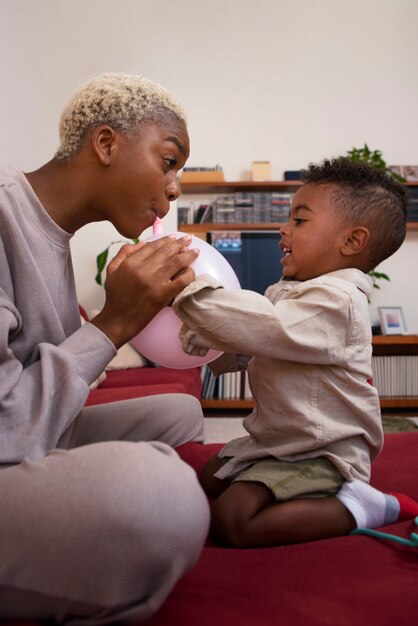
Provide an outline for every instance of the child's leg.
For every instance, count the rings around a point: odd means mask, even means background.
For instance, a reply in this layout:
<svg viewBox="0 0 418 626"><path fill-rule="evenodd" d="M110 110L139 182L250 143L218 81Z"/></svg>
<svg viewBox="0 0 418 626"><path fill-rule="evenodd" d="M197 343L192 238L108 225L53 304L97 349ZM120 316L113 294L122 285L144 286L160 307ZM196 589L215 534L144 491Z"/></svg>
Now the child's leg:
<svg viewBox="0 0 418 626"><path fill-rule="evenodd" d="M342 503L334 497L296 499L278 503L269 488L258 482L243 481L233 483L221 494L212 507L212 531L216 540L226 546L243 548L272 546L292 544L345 535L356 527L353 516Z"/></svg>
<svg viewBox="0 0 418 626"><path fill-rule="evenodd" d="M199 480L205 492L208 496L217 497L229 486L230 482L229 480L223 480L216 477L214 475L222 466L223 464L220 458L216 455L209 459L203 468L199 476Z"/></svg>
<svg viewBox="0 0 418 626"><path fill-rule="evenodd" d="M403 520L412 519L418 515L418 503L407 496L403 494L385 494L372 487L372 486L359 480L344 483L339 492L337 493L336 498L342 502L351 513L355 519L357 528L367 528L372 529L397 522Z"/></svg>

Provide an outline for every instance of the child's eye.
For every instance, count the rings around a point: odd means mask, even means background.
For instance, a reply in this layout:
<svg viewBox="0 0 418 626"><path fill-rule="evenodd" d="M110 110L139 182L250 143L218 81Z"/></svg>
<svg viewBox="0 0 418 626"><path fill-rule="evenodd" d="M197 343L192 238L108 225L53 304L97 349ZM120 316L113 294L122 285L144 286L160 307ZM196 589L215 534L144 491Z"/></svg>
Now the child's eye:
<svg viewBox="0 0 418 626"><path fill-rule="evenodd" d="M293 219L296 224L296 225L300 225L302 223L306 221L307 220L305 220L301 218L293 218Z"/></svg>

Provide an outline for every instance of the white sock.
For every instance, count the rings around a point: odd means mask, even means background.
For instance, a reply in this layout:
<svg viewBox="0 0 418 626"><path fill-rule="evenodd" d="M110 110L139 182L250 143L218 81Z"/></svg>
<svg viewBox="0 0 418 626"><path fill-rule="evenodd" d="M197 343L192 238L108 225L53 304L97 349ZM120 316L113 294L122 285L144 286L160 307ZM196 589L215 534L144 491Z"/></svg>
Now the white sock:
<svg viewBox="0 0 418 626"><path fill-rule="evenodd" d="M381 492L360 480L355 480L351 482L345 482L336 496L354 517L357 528L367 528L371 529L394 523L398 520L400 512L400 505L396 497Z"/></svg>

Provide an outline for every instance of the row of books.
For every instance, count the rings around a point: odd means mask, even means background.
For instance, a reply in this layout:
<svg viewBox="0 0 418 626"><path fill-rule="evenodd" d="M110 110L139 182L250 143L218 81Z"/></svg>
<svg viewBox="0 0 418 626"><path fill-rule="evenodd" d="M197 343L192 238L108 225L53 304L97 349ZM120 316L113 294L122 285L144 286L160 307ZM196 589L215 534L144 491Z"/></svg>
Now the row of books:
<svg viewBox="0 0 418 626"><path fill-rule="evenodd" d="M418 187L409 187L408 190L409 199L408 204L408 221L413 222L418 221Z"/></svg>
<svg viewBox="0 0 418 626"><path fill-rule="evenodd" d="M418 355L394 355L390 356L372 356L373 383L381 397L394 397L398 396L403 397L414 396L418 396Z"/></svg>
<svg viewBox="0 0 418 626"><path fill-rule="evenodd" d="M210 203L195 207L194 203L188 204L183 202L178 208L178 224L203 223L271 223L288 221L293 193L277 192L272 192L236 192L232 194L217 197Z"/></svg>
<svg viewBox="0 0 418 626"><path fill-rule="evenodd" d="M235 400L252 399L253 397L250 390L248 379L248 375L246 371L225 373L216 378L208 366L204 366L202 372L202 379L203 383L202 394L203 399Z"/></svg>
<svg viewBox="0 0 418 626"><path fill-rule="evenodd" d="M178 206L178 224L207 223L273 223L287 221L289 215L291 203L294 193L278 192L236 192L232 194L217 197L212 203L202 204L197 207L193 204L184 203ZM409 187L408 221L413 222L418 221L418 188Z"/></svg>
<svg viewBox="0 0 418 626"><path fill-rule="evenodd" d="M294 194L282 192L237 192L232 195L217 197L211 204L207 216L209 221L216 223L261 223L282 222L288 220L292 199Z"/></svg>
<svg viewBox="0 0 418 626"><path fill-rule="evenodd" d="M373 383L381 397L401 397L418 396L418 355L400 355L396 356L372 356ZM216 378L207 365L202 370L202 378L203 384L202 399L237 400L252 399L248 379L248 375L246 371L227 373Z"/></svg>

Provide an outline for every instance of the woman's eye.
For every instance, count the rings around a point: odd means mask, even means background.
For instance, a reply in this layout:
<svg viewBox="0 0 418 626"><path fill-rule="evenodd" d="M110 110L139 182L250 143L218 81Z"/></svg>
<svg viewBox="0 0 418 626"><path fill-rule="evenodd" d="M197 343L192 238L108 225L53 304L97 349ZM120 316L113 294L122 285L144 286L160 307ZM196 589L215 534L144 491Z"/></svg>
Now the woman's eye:
<svg viewBox="0 0 418 626"><path fill-rule="evenodd" d="M165 157L165 159L164 159L166 163L169 168L175 167L177 163L177 159L176 159L172 157Z"/></svg>

